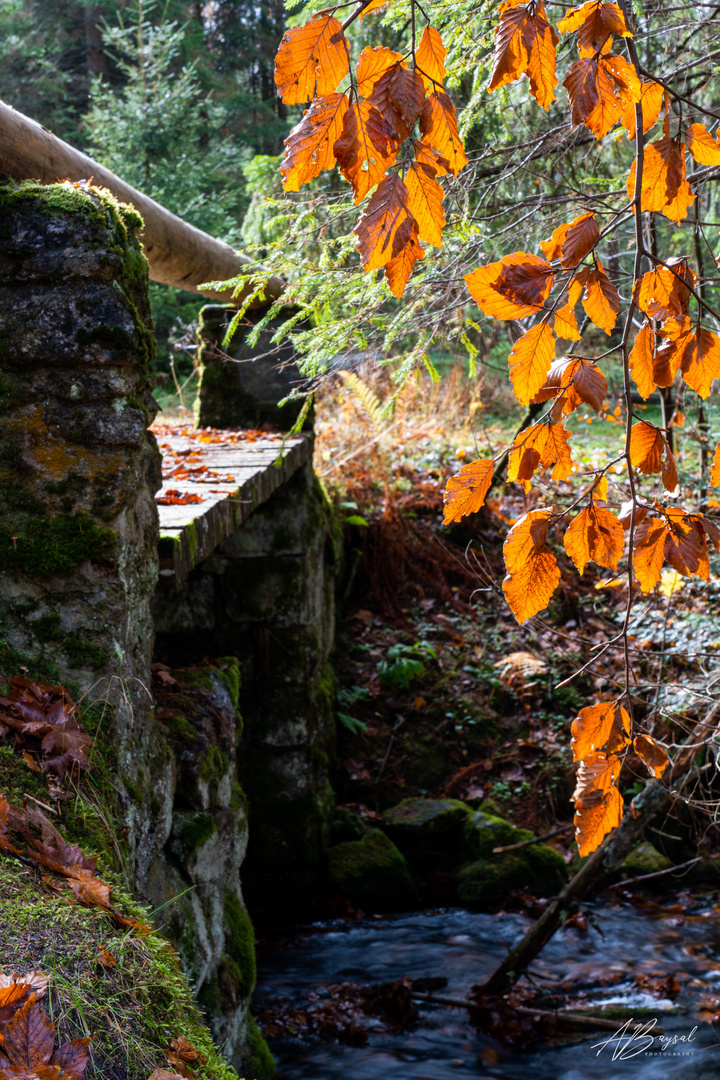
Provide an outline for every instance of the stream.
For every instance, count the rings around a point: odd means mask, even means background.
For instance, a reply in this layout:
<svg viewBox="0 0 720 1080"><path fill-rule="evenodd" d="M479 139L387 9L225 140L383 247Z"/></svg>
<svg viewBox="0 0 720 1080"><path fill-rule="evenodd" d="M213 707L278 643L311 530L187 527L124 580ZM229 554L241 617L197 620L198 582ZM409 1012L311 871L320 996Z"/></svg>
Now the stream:
<svg viewBox="0 0 720 1080"><path fill-rule="evenodd" d="M474 1030L464 1009L420 1002L417 1022L397 1031L370 1014L362 1020L368 1037L365 1046L347 1045L313 1034L292 1033L292 1025L268 1040L282 1080L455 1080L497 1077L512 1080L587 1080L632 1077L636 1080L716 1080L720 1074L720 1027L695 1016L699 1004L720 997L720 909L714 909L709 898L694 900L686 892L684 904L669 900L637 906L604 902L587 906L588 929L565 928L557 933L530 968L547 987L572 982L575 988L569 1007L576 1012L615 1005L630 1010L623 1015L645 1024L656 1017L664 1037L614 1040L612 1030L576 1033L522 1052ZM447 985L439 994L463 999L496 965L533 920L522 914L484 914L456 908L366 918L357 922L328 921L258 944L258 981L253 1010L263 1018L263 1010L299 1009L330 996L336 984L379 984L403 978L447 977ZM680 985L675 1001L664 995L659 983L670 974ZM653 990L641 985L646 975Z"/></svg>

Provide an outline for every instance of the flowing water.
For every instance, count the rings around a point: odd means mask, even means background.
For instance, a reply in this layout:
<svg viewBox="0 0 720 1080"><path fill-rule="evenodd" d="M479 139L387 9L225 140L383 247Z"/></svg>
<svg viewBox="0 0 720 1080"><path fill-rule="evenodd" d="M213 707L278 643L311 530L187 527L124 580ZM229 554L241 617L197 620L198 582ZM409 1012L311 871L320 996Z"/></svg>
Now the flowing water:
<svg viewBox="0 0 720 1080"><path fill-rule="evenodd" d="M644 1080L715 1080L720 1077L720 1027L694 1017L699 1003L720 995L720 916L706 900L697 904L636 907L595 904L588 909L591 925L586 932L571 928L558 932L530 969L549 986L571 981L583 988L570 1004L576 1010L615 1004L641 1011L634 1021L646 1024L655 1017L665 1037L612 1040L613 1031L592 1031L520 1052L474 1030L463 1009L420 1003L417 1023L396 1032L372 1016L366 1018L367 1045L351 1046L313 1036L302 1038L288 1034L270 1041L282 1080L483 1080L494 1076L510 1080L613 1080L617 1077ZM351 922L318 923L298 933L259 945L259 979L254 1008L299 1007L328 993L327 987L343 983L378 984L406 977L446 976L448 982L441 994L463 999L477 982L489 974L533 920L519 914L492 915L447 908ZM674 1001L638 987L636 975L674 976L682 988Z"/></svg>

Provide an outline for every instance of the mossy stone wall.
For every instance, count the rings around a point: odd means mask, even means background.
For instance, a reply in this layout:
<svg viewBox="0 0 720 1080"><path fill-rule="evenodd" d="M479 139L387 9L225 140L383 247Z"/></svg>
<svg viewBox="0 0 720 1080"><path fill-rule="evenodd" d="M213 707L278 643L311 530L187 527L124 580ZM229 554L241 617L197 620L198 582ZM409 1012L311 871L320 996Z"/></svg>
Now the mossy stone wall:
<svg viewBox="0 0 720 1080"><path fill-rule="evenodd" d="M158 515L154 495L160 484L160 454L147 425L156 411L147 371L154 349L147 283L147 264L136 235L140 215L101 191L65 183L46 186L28 181L0 184L0 638L8 648L39 662L50 656L60 678L74 689L111 700L115 716L119 778L125 781L125 808L136 875L140 881L166 836L171 763L169 748L156 738L148 689L153 634L149 603L157 578ZM153 791L142 810L129 792Z"/></svg>
<svg viewBox="0 0 720 1080"><path fill-rule="evenodd" d="M222 305L206 305L200 313L199 337L200 347L198 355L200 374L199 392L196 401L196 422L199 427L242 427L256 429L266 424L288 431L295 422L303 405L303 399L288 403L281 408L276 407L301 381L295 362L292 345L287 340L278 345L271 340L281 322L273 319L260 333L257 342L251 345L248 339L260 314L249 312L234 334L231 344L225 347L222 343L236 309ZM313 420L309 417L304 427L311 428Z"/></svg>
<svg viewBox="0 0 720 1080"><path fill-rule="evenodd" d="M253 916L281 918L302 913L321 886L327 835L334 803L330 782L334 752L334 680L329 660L334 637L334 595L336 551L331 509L310 464L301 468L194 572L180 588L159 592L154 603L158 655L169 662L186 661L201 652L238 656L242 673L240 699L245 731L238 747L238 774L249 803L249 844L241 875L245 897Z"/></svg>

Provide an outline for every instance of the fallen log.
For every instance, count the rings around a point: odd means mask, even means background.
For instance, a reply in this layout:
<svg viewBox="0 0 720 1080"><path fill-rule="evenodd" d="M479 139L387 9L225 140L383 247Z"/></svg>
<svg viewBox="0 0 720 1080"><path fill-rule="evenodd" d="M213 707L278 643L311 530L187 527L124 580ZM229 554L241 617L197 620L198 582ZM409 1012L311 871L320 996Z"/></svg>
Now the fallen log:
<svg viewBox="0 0 720 1080"><path fill-rule="evenodd" d="M720 709L720 705L715 705L704 719L694 728L685 745L673 761L664 784L651 779L640 794L634 799L631 807L615 830L608 835L556 897L551 900L540 917L487 980L474 988L476 995L499 995L511 987L523 973L560 926L568 912L598 884L606 872L619 866L642 837L645 826L661 811L671 803L674 797L673 786L677 780L691 765L697 752L698 745L715 727L715 719Z"/></svg>
<svg viewBox="0 0 720 1080"><path fill-rule="evenodd" d="M233 303L230 291L199 290L203 282L227 280L248 271L253 265L250 259L235 252L230 246L187 223L118 177L102 165L57 137L38 123L0 101L0 174L18 180L28 179L50 184L67 178L73 182L92 179L95 185L107 188L119 201L132 204L143 217L144 229L139 233L149 263L151 280L228 303ZM267 284L265 304L281 295L285 285L280 278L272 276ZM242 294L246 295L253 286L248 285Z"/></svg>
<svg viewBox="0 0 720 1080"><path fill-rule="evenodd" d="M548 1010L524 1006L514 1006L514 1011L520 1014L534 1017L545 1020L550 1020L577 1028L601 1029L616 1032L618 1028L618 1021L589 1015L585 1015L562 1010ZM412 998L422 1002L438 1004L453 1008L461 1008L473 1010L477 1004L474 999L464 999L412 991ZM653 1035L660 1035L664 1033L662 1029L653 1027Z"/></svg>

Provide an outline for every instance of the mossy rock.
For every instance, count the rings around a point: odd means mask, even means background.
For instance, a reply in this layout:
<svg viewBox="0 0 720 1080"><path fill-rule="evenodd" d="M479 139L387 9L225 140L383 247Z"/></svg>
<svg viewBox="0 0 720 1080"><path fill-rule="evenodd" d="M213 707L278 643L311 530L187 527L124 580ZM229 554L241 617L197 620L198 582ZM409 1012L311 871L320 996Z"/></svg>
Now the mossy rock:
<svg viewBox="0 0 720 1080"><path fill-rule="evenodd" d="M476 811L468 814L463 832L463 856L465 861L491 858L494 847L502 847L532 839L533 835L530 831L516 828L504 819L481 811Z"/></svg>
<svg viewBox="0 0 720 1080"><path fill-rule="evenodd" d="M620 877L636 877L668 869L673 866L672 861L665 855L657 851L650 842L642 842L632 850L619 867Z"/></svg>
<svg viewBox="0 0 720 1080"><path fill-rule="evenodd" d="M439 836L459 827L471 814L470 808L459 800L449 799L436 799L409 798L383 813L382 825L393 837L416 841L422 841Z"/></svg>
<svg viewBox="0 0 720 1080"><path fill-rule="evenodd" d="M336 845L346 842L360 840L366 831L366 827L361 817L356 813L345 807L337 807L329 828L330 845Z"/></svg>
<svg viewBox="0 0 720 1080"><path fill-rule="evenodd" d="M53 894L42 887L37 873L0 854L0 948L3 972L41 970L50 974L49 999L41 1003L54 1019L57 1042L91 1036L91 1057L84 1080L145 1080L155 1068L168 1067L164 1049L181 1033L208 1059L199 1076L204 1080L237 1080L237 1074L220 1056L192 998L190 987L171 945L156 933L141 939L116 926L104 911L71 904L66 896ZM112 901L123 913L149 920L149 914L116 886ZM97 957L104 948L116 959L115 967L101 967ZM257 1073L264 1080L272 1073ZM258 1059L263 1049L257 1045Z"/></svg>
<svg viewBox="0 0 720 1080"><path fill-rule="evenodd" d="M505 853L477 860L464 866L455 877L455 887L458 900L466 906L483 910L490 910L500 905L511 892L527 887L536 896L556 895L562 885L567 879L567 868L561 855L546 845L538 844L519 851Z"/></svg>
<svg viewBox="0 0 720 1080"><path fill-rule="evenodd" d="M401 853L388 837L379 830L368 830L361 840L340 844L328 850L328 870L330 887L349 897L360 907L370 911L386 911L401 910L414 905L418 898L405 861Z"/></svg>

